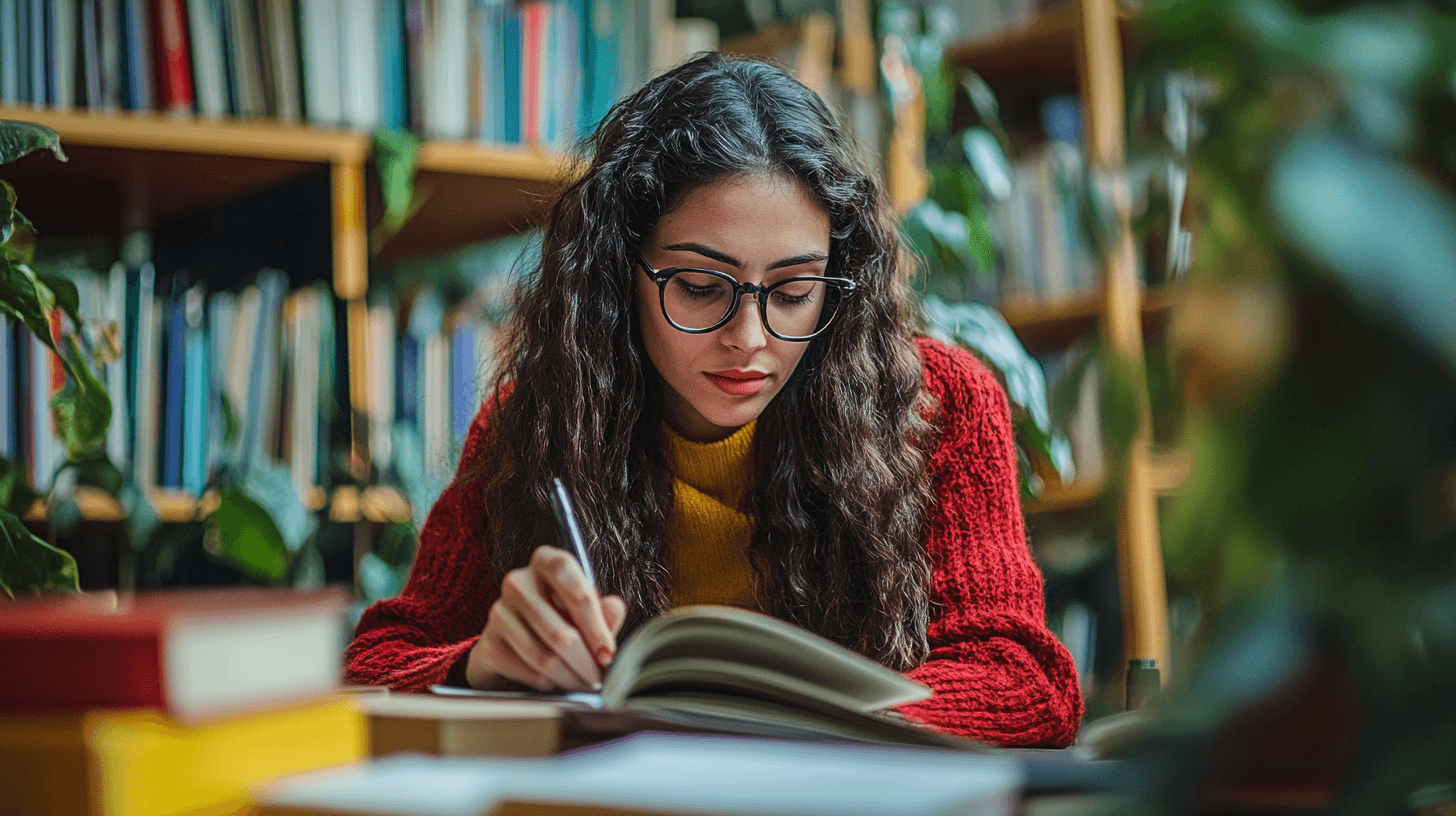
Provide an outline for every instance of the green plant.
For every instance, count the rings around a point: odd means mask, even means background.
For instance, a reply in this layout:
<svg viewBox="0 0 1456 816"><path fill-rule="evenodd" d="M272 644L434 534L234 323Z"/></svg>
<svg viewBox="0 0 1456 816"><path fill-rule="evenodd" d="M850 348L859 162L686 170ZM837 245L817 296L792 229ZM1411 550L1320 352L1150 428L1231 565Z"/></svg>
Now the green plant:
<svg viewBox="0 0 1456 816"><path fill-rule="evenodd" d="M1167 813L1194 809L1205 789L1189 769L1206 768L1213 753L1246 751L1251 712L1277 713L1301 704L1332 733L1323 749L1335 776L1330 809L1335 813L1399 812L1456 802L1456 595L1456 223L1456 20L1449 3L1254 0L1163 3L1147 20L1147 52L1153 70L1192 70L1217 85L1219 96L1201 115L1207 133L1192 150L1194 174L1205 191L1197 258L1178 320L1176 359L1188 401L1187 435L1196 470L1165 524L1168 569L1198 594L1208 621L1195 662L1184 674L1141 752L1160 772L1152 801ZM1294 730L1267 735L1284 757L1305 755L1313 746ZM1289 697L1313 683L1336 693L1314 698Z"/></svg>
<svg viewBox="0 0 1456 816"><path fill-rule="evenodd" d="M100 452L111 417L111 400L95 371L115 349L88 349L85 338L76 333L52 334L51 316L59 308L75 326L81 326L76 286L63 278L38 274L29 265L34 227L18 210L15 190L0 179L0 310L26 326L58 357L67 375L66 385L51 401L52 413L66 447L68 462L92 460ZM32 535L19 519L37 497L25 478L23 463L0 459L0 589L6 596L79 589L76 563L69 554ZM61 161L67 160L52 129L30 123L0 121L0 164L8 163L32 152L48 148Z"/></svg>

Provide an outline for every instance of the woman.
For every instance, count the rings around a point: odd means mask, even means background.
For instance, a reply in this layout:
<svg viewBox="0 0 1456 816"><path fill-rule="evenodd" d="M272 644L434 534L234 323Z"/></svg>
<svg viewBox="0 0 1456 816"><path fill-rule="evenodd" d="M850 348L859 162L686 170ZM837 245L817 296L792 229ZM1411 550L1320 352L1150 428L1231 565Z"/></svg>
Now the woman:
<svg viewBox="0 0 1456 816"><path fill-rule="evenodd" d="M877 184L857 165L848 139L817 95L765 63L708 54L659 77L616 106L591 137L589 165L550 210L539 265L517 298L512 344L494 393L471 427L456 479L432 508L405 591L366 610L346 658L348 680L417 691L432 684L579 689L594 687L623 635L671 606L704 602L742 605L788 620L890 666L936 690L932 699L902 707L904 716L948 731L1005 745L1066 745L1073 739L1083 708L1073 664L1044 624L1043 584L1026 546L1007 401L993 377L968 353L915 337L895 226ZM569 485L587 536L601 596L557 542L548 493L553 475Z"/></svg>

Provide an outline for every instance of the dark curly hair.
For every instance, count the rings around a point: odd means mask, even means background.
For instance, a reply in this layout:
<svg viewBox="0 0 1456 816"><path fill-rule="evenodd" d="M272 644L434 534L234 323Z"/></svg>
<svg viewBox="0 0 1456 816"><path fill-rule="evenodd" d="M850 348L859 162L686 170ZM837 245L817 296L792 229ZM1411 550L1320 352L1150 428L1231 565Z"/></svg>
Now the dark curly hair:
<svg viewBox="0 0 1456 816"><path fill-rule="evenodd" d="M834 327L811 342L795 373L759 418L753 442L751 485L743 509L754 522L750 554L758 575L760 608L903 671L926 659L929 565L923 546L929 489L925 449L928 411L898 235L879 186L856 158L851 141L820 97L781 70L762 61L707 54L674 68L618 103L581 146L581 173L556 199L545 226L540 260L517 294L511 340L495 386L501 397L491 416L491 448L468 478L480 479L497 575L525 565L536 545L557 541L548 498L551 476L560 475L574 494L602 590L624 596L628 608L627 631L669 608L671 581L667 538L674 500L671 464L666 458L660 381L642 345L634 295L634 256L659 219L704 183L740 174L778 174L797 179L831 217L829 275L854 279L860 290L840 308Z"/></svg>

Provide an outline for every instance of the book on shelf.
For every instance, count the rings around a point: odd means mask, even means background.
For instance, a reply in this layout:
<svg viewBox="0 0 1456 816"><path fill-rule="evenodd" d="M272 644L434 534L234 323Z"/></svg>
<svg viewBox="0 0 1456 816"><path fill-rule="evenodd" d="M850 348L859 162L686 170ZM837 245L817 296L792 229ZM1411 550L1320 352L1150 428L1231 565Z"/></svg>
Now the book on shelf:
<svg viewBox="0 0 1456 816"><path fill-rule="evenodd" d="M605 676L599 699L586 704L587 712L567 711L582 728L594 728L591 709L639 715L622 720L626 730L639 730L655 722L670 727L745 735L863 742L970 749L980 744L911 723L889 712L893 707L929 698L931 690L865 657L782 620L734 607L702 605L677 608L645 624L623 643ZM436 687L437 693L489 698L496 694Z"/></svg>
<svg viewBox="0 0 1456 816"><path fill-rule="evenodd" d="M1024 777L1014 758L883 747L874 748L660 734L642 734L612 743L546 759L478 759L397 754L348 767L297 776L264 788L255 798L257 816L300 816L367 813L388 816L423 816L427 814L532 814L606 812L617 814L716 814L720 816L916 814L964 813L991 816L1015 813Z"/></svg>
<svg viewBox="0 0 1456 816"><path fill-rule="evenodd" d="M337 685L339 655L343 639L343 596L336 590L305 592L278 589L188 590L144 592L119 600L113 595L83 595L22 600L0 606L0 664L26 668L0 674L0 712L77 711L98 708L154 708L183 723L203 722L261 708L309 700L328 693Z"/></svg>
<svg viewBox="0 0 1456 816"><path fill-rule="evenodd" d="M367 755L363 718L352 701L332 695L201 724L182 722L158 709L94 709L69 713L0 713L0 809L17 814L217 814L242 812L254 788L287 776L346 764Z"/></svg>

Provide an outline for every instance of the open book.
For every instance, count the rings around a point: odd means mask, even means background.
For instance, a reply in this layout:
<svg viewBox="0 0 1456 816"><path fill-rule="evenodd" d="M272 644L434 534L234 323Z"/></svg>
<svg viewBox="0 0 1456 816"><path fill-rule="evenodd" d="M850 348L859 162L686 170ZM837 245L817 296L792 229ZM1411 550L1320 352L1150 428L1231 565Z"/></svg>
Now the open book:
<svg viewBox="0 0 1456 816"><path fill-rule="evenodd" d="M587 729L611 729L614 716L623 730L651 727L653 722L695 730L808 739L830 739L914 745L968 747L975 744L909 723L886 709L930 697L931 690L871 660L785 621L733 607L701 605L678 608L645 624L623 643L606 674L600 695L565 694L564 701L585 704L586 710L567 711L567 720ZM436 687L438 693L495 696L499 693Z"/></svg>

